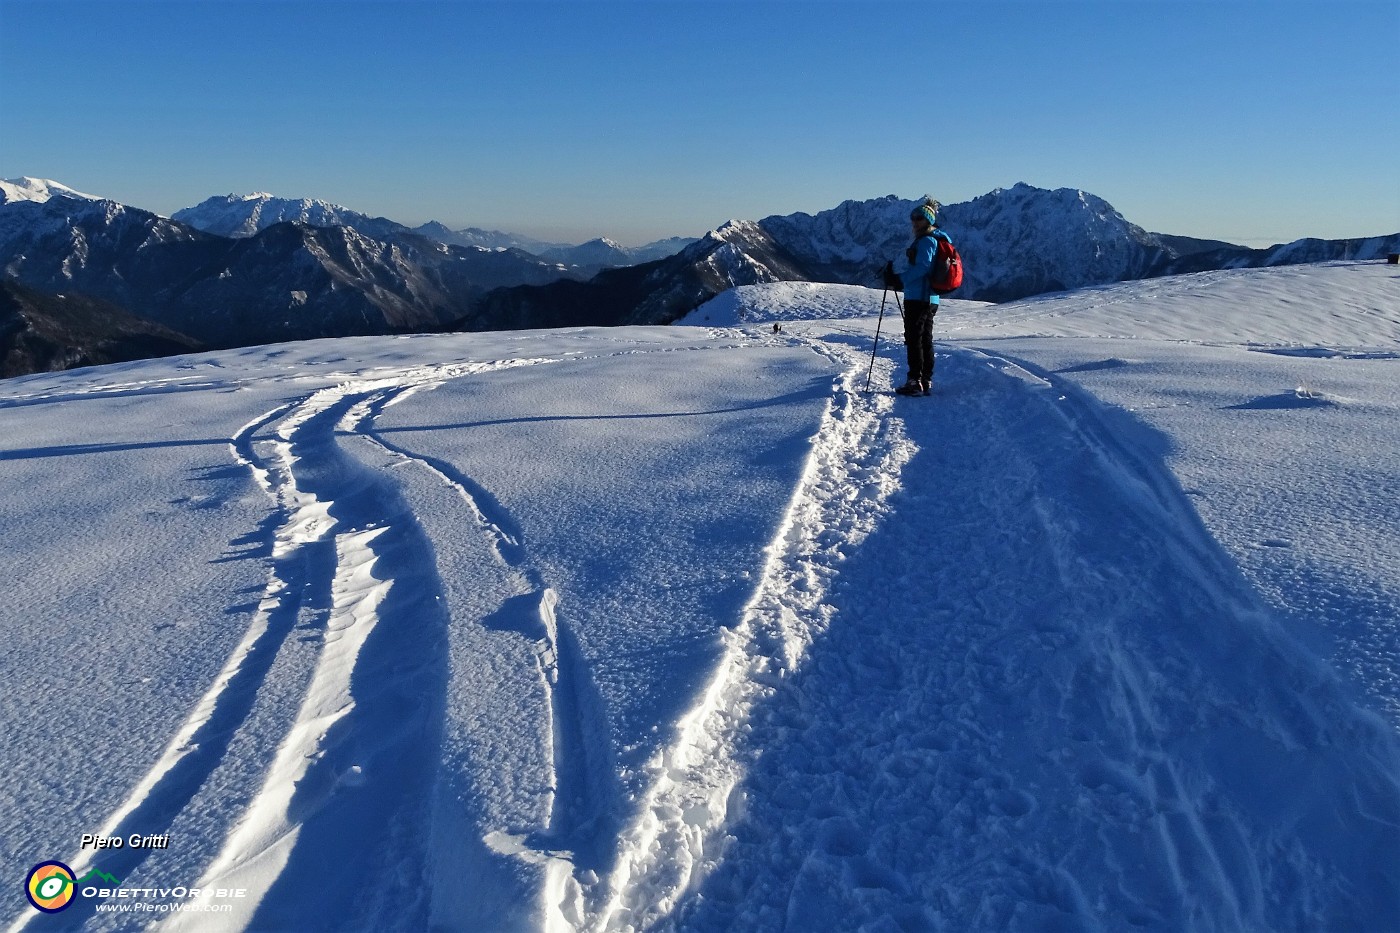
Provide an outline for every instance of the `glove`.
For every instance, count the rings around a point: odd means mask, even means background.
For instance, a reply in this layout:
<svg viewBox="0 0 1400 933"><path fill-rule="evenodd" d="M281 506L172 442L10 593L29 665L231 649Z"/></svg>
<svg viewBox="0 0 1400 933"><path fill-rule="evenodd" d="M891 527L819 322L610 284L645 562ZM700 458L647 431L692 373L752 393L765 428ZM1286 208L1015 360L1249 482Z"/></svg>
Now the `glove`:
<svg viewBox="0 0 1400 933"><path fill-rule="evenodd" d="M889 261L881 271L883 283L886 288L896 290L902 290L903 286L902 279L893 269L892 261Z"/></svg>

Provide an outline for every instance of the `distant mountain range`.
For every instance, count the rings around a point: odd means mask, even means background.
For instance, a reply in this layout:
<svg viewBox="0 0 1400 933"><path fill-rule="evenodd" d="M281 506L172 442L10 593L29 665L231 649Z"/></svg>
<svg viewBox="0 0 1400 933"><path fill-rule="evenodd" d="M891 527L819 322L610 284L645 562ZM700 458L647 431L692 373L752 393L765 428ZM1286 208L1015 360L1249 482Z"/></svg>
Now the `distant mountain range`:
<svg viewBox="0 0 1400 933"><path fill-rule="evenodd" d="M177 211L171 219L203 231L226 237L250 237L278 223L293 222L319 227L348 226L369 238L389 242L425 237L449 245L475 249L519 251L590 275L605 268L638 264L671 255L695 240L691 238L673 238L629 249L602 237L580 245L545 242L514 234L472 228L454 230L434 221L412 229L383 217L373 217L321 200L278 198L266 193L212 197L196 206Z"/></svg>
<svg viewBox="0 0 1400 933"><path fill-rule="evenodd" d="M878 285L877 271L888 260L899 259L908 245L908 216L919 201L891 197L849 202L813 216L803 213L727 223L672 257L656 263L605 272L586 282L558 282L534 288L509 288L491 292L474 308L473 322L496 328L524 319L540 326L576 323L610 314L626 323L669 322L731 287L780 281L802 281ZM1212 269L1351 259L1375 259L1400 249L1400 234L1356 240L1308 240L1257 250L1224 242L1151 233L1129 222L1102 198L1074 189L1047 190L1021 184L941 209L941 223L958 245L965 262L965 281L954 297L995 302L1113 282Z"/></svg>
<svg viewBox="0 0 1400 933"><path fill-rule="evenodd" d="M828 211L728 223L696 240L677 238L632 251L602 239L571 248L489 231L407 226L320 201L279 199L265 194L215 197L167 218L41 179L0 182L0 278L9 281L0 318L0 351L8 374L191 349L252 345L294 339L449 329L470 330L670 322L732 286L788 280L876 284L875 271L906 248L908 214L916 202L890 197L845 203ZM1135 278L1219 268L1378 257L1400 249L1400 236L1338 241L1305 240L1265 249L1145 232L1094 195L1072 189L1045 190L1022 184L942 209L943 223L963 252L968 273L958 297L995 301Z"/></svg>

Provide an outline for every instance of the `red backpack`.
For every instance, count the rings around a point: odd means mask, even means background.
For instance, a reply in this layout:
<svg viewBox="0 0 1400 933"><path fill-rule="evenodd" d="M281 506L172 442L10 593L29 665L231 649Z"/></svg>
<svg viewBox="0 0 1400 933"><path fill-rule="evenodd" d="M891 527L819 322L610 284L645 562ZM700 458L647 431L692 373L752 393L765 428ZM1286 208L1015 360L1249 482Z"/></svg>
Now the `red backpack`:
<svg viewBox="0 0 1400 933"><path fill-rule="evenodd" d="M940 236L935 238L937 246L929 278L931 292L944 296L961 286L963 279L963 265L960 255L949 239Z"/></svg>

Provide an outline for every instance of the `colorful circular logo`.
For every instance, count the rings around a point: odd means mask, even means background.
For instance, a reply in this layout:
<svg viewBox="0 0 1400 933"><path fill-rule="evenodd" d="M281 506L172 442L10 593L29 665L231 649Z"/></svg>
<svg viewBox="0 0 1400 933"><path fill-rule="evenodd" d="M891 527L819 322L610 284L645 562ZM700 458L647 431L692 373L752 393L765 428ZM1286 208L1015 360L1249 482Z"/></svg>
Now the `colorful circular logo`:
<svg viewBox="0 0 1400 933"><path fill-rule="evenodd" d="M75 895L76 886L74 873L66 864L56 861L48 861L35 866L27 876L25 887L29 902L38 910L49 913L56 913L68 907Z"/></svg>

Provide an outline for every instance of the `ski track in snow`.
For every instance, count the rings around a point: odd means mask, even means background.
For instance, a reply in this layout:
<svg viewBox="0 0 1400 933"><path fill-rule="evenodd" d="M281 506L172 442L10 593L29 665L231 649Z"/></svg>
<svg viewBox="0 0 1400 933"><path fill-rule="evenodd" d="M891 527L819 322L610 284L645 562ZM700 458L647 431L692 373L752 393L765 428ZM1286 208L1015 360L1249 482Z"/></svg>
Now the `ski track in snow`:
<svg viewBox="0 0 1400 933"><path fill-rule="evenodd" d="M424 466L458 493L501 559L530 587L540 634L537 662L552 699L546 714L554 724L555 800L550 821L530 843L546 850L580 842L570 834L595 808L600 779L575 718L587 705L576 641L558 619L556 594L528 564L515 525L490 494L446 464L410 454L372 431L378 413L414 392L455 378L550 360L517 360L494 364L443 366L326 389L287 411L286 406L249 425L233 446L288 516L278 539L286 552L335 541L331 632L305 702L258 794L201 881L202 888L240 886L251 889L247 914L233 921L258 928L260 901L275 904L278 924L292 922L303 928L332 928L346 924L401 929L425 927L432 915L431 821L444 708L446 611L431 544L390 476L395 461ZM280 417L271 460L258 458L252 433ZM327 850L345 854L331 885L320 878ZM274 571L269 597L292 587ZM353 455L336 434L359 442Z"/></svg>
<svg viewBox="0 0 1400 933"><path fill-rule="evenodd" d="M251 896L239 903L244 913L220 920L232 927L258 926L257 906L280 886L293 886L297 894L278 898L279 923L287 921L285 904L296 903L305 928L333 926L341 919L383 916L401 924L428 917L423 885L429 856L421 850L442 715L444 613L431 545L387 474L342 448L335 435L357 433L368 416L407 390L478 372L537 361L508 361L496 364L454 364L339 385L283 404L248 423L230 440L231 452L278 505L263 527L271 552L268 584L246 635L161 757L100 829L105 836L164 832L222 760L234 733L246 718L280 647L297 624L308 593L324 587L332 607L322 638L320 659L303 703L264 782L198 886L247 887ZM93 869L126 878L150 855L149 850L119 849L83 854L71 861L80 877ZM62 929L74 929L93 919L92 901L81 901L57 920ZM325 851L344 853L345 863L331 879L321 878ZM401 886L360 885L365 878L398 878ZM54 917L23 917L16 929L42 921L52 928ZM351 865L357 854L379 866ZM167 924L177 930L194 914ZM271 428L273 440L257 436Z"/></svg>
<svg viewBox="0 0 1400 933"><path fill-rule="evenodd" d="M610 858L614 827L609 818L618 793L616 777L604 748L606 729L603 710L577 639L560 609L558 595L530 560L523 536L512 518L491 493L448 462L415 453L387 440L367 427L382 408L396 399L385 398L373 407L363 426L366 436L391 455L424 468L458 495L490 542L502 564L517 578L513 588L524 594L512 601L527 604L514 618L515 624L535 637L537 670L549 702L544 714L549 719L550 757L554 764L548 822L537 831L522 833L499 829L489 832L485 841L495 850L547 865L547 889L559 889L570 874L601 871Z"/></svg>
<svg viewBox="0 0 1400 933"><path fill-rule="evenodd" d="M201 879L200 887L245 887L251 894L232 921L242 926L259 925L258 906L270 898L278 905L279 921L321 927L337 917L378 917L400 909L407 916L427 916L421 882L429 867L421 842L435 770L446 674L441 649L446 623L431 545L390 479L337 441L338 432L353 432L364 402L387 390L382 382L326 389L250 425L234 439L234 449L278 503L283 520L273 543L273 568L263 606L276 606L283 594L314 586L329 586L330 606L318 661L300 708L260 788ZM343 863L325 877L325 852L336 852ZM365 886L362 879L380 872L397 883ZM277 439L268 442L253 436L264 425L273 425ZM322 567L331 579L311 579L308 567ZM190 915L169 924L178 930Z"/></svg>

